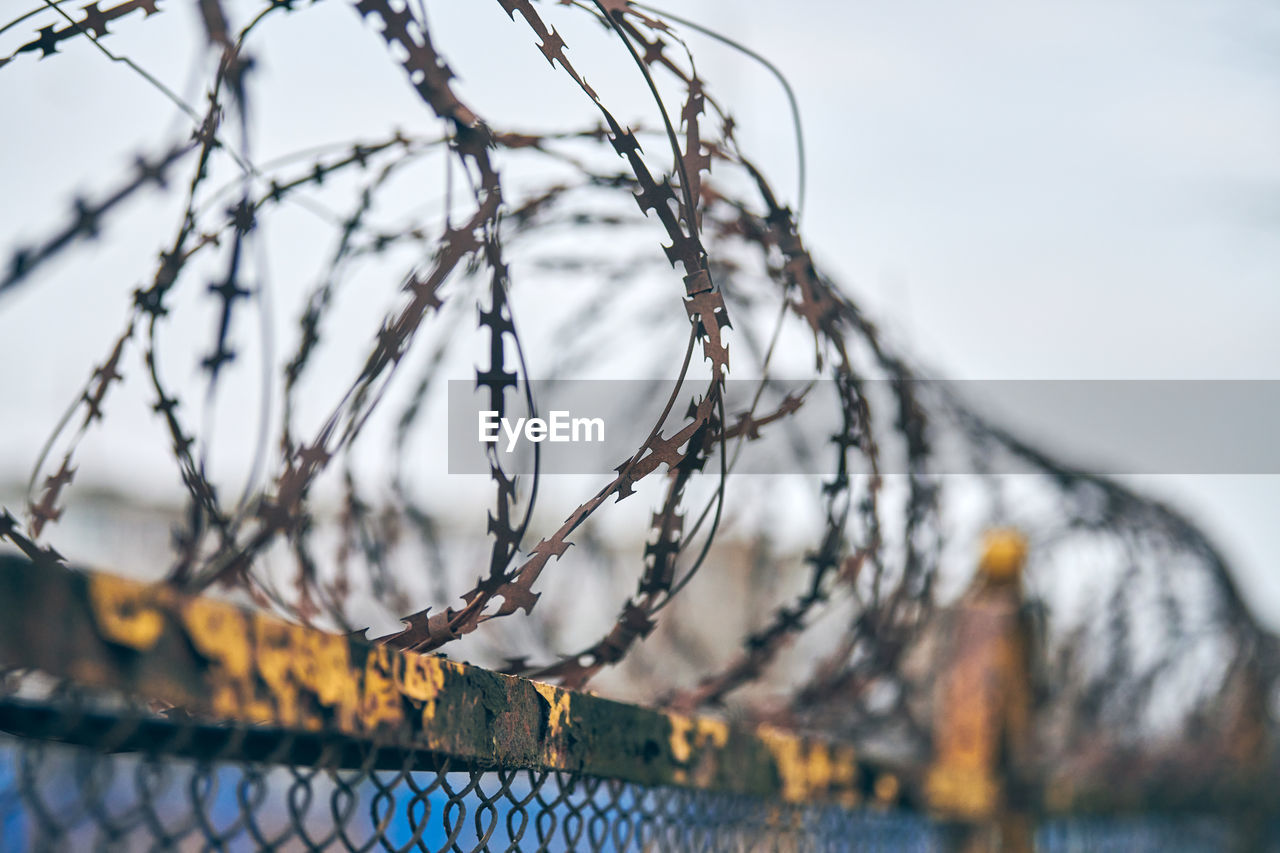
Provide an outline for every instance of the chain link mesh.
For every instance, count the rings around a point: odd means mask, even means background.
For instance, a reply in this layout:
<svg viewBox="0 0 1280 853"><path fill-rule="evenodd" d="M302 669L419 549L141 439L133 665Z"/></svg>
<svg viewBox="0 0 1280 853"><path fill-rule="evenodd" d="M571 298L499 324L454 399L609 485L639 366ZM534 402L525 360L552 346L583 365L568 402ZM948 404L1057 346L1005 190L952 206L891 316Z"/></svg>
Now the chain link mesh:
<svg viewBox="0 0 1280 853"><path fill-rule="evenodd" d="M413 756L406 756L400 769L376 769L376 751L370 752L365 766L353 768L181 759L154 753L107 754L93 748L6 737L0 741L0 821L9 850L416 850L429 851L520 850L660 851L671 850L843 850L855 841L860 849L894 850L929 849L937 845L937 832L918 817L826 806L791 806L750 797L649 786L553 771L413 769Z"/></svg>
<svg viewBox="0 0 1280 853"><path fill-rule="evenodd" d="M162 753L107 753L95 748L5 736L0 739L0 826L6 850L208 850L477 851L482 850L683 851L938 850L949 846L946 829L918 815L826 806L796 806L745 796L633 784L554 771L411 769L421 756L406 755L400 769L376 768L377 750L370 752L365 766L352 768L176 758ZM1222 817L1059 818L1040 825L1035 848L1047 851L1209 851L1242 848L1241 828ZM1261 849L1277 849L1274 827Z"/></svg>

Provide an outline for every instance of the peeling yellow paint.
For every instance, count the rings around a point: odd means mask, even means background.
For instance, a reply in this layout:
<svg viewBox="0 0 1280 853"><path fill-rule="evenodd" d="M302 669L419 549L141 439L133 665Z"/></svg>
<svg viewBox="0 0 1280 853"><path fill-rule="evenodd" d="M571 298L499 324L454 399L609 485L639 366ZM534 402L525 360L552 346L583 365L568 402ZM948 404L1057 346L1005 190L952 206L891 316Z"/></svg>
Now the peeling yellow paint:
<svg viewBox="0 0 1280 853"><path fill-rule="evenodd" d="M695 718L672 712L665 713L671 728L669 743L671 754L677 763L686 764L696 757L694 753L704 753L708 750L717 750L727 746L729 735L729 726L722 721L708 717L699 717Z"/></svg>
<svg viewBox="0 0 1280 853"><path fill-rule="evenodd" d="M348 638L314 630L303 635L302 651L295 669L295 673L300 683L314 694L321 705L334 711L341 726L348 728L354 727L358 709L358 693L352 670Z"/></svg>
<svg viewBox="0 0 1280 853"><path fill-rule="evenodd" d="M897 800L901 791L901 784L896 775L889 773L883 773L878 776L874 783L874 793L878 802L883 805L893 805Z"/></svg>
<svg viewBox="0 0 1280 853"><path fill-rule="evenodd" d="M692 745L688 737L694 728L694 722L690 717L670 712L667 716L672 730L669 739L669 744L672 755L676 761L682 764L687 763L692 753Z"/></svg>
<svg viewBox="0 0 1280 853"><path fill-rule="evenodd" d="M729 738L729 729L727 724L720 720L708 717L698 717L695 724L695 746L698 754L693 772L694 785L705 788L713 786L719 769L721 751L727 746Z"/></svg>
<svg viewBox="0 0 1280 853"><path fill-rule="evenodd" d="M550 737L558 737L563 727L570 724L570 692L549 684L533 681L533 686L542 699L547 702L550 707L548 718L548 733Z"/></svg>
<svg viewBox="0 0 1280 853"><path fill-rule="evenodd" d="M832 749L833 759L832 784L837 786L846 787L853 787L857 785L858 778L857 757L857 752L852 746L844 745L837 745Z"/></svg>
<svg viewBox="0 0 1280 853"><path fill-rule="evenodd" d="M164 629L165 621L163 613L155 606L157 590L139 583L108 575L93 574L89 579L89 599L97 626L105 640L140 651L148 650L154 646Z"/></svg>
<svg viewBox="0 0 1280 853"><path fill-rule="evenodd" d="M104 575L88 575L86 597L100 635L109 642L162 656L163 663L192 661L196 671L154 676L117 667L118 654L98 664L105 671L84 673L84 681L119 680L137 693L183 702L227 720L317 729L323 726L354 735L394 726L424 748L489 761L503 755L502 737L533 735L539 722L523 715L530 697L518 679L486 683L485 679L507 679L437 657L413 654L291 624L264 613L251 613L226 603L183 596L171 590ZM783 802L792 803L823 799L854 806L859 801L860 770L853 748L813 742L776 727L762 727L753 738L719 719L668 713L668 751L653 757L652 768L666 782L705 788L729 788L756 785L756 773L775 768ZM596 725L580 703L599 701L552 685L531 682L547 708L540 754L521 753L518 760L545 767L565 767L573 724ZM467 715L500 702L503 689L516 719L505 716L486 731L472 724ZM893 776L880 776L873 785L878 799L896 801L901 783ZM633 713L649 727L654 721L649 711L618 709L622 721ZM748 752L725 763L730 743L749 747ZM593 728L584 735L609 741L611 730ZM172 646L160 639L171 635L191 642ZM583 769L584 756L573 752L573 769ZM451 697L447 718L440 710L445 697ZM725 775L742 766L742 779ZM188 674L198 680L194 691Z"/></svg>
<svg viewBox="0 0 1280 853"><path fill-rule="evenodd" d="M196 598L186 601L181 612L189 640L197 651L211 662L208 680L211 686L211 710L217 717L255 721L273 719L273 708L263 703L253 703L252 666L254 657L245 616L238 608L216 601Z"/></svg>
<svg viewBox="0 0 1280 853"><path fill-rule="evenodd" d="M549 707L547 721L547 732L543 744L543 760L551 766L562 767L566 766L565 740L564 736L566 728L571 725L571 692L549 684L533 681L532 685L541 698Z"/></svg>
<svg viewBox="0 0 1280 853"><path fill-rule="evenodd" d="M299 700L299 686L295 674L295 665L303 645L301 640L304 629L275 619L258 612L253 619L257 671L259 676L266 685L274 698L279 722L285 726L305 725Z"/></svg>
<svg viewBox="0 0 1280 853"><path fill-rule="evenodd" d="M829 751L823 744L811 744L808 753L808 774L811 790L824 790L830 788L835 769Z"/></svg>
<svg viewBox="0 0 1280 853"><path fill-rule="evenodd" d="M855 752L851 749L834 749L822 743L809 742L787 731L770 726L762 726L757 729L757 736L768 749L773 757L782 786L782 798L790 802L799 802L816 798L833 796L838 799L849 799L845 794L852 791L858 775Z"/></svg>
<svg viewBox="0 0 1280 853"><path fill-rule="evenodd" d="M194 598L185 603L182 614L189 638L198 652L221 667L227 676L237 679L247 679L251 673L252 653L246 620L239 609L229 605L206 599Z"/></svg>
<svg viewBox="0 0 1280 853"><path fill-rule="evenodd" d="M398 656L401 664L394 668L396 686L402 695L414 701L422 703L422 711L421 715L424 725L434 718L436 710L436 699L444 687L445 668L440 658L406 653Z"/></svg>
<svg viewBox="0 0 1280 853"><path fill-rule="evenodd" d="M193 648L211 663L207 678L211 691L211 710L217 717L300 726L314 730L326 722L317 711L329 708L339 729L355 731L359 709L358 681L352 665L349 642L345 637L285 623L264 614L247 615L232 605L206 599L189 599L182 604L180 614ZM257 681L266 687L265 697Z"/></svg>
<svg viewBox="0 0 1280 853"><path fill-rule="evenodd" d="M948 813L972 819L993 814L1000 796L1000 788L994 776L980 771L967 771L956 768L932 768L926 780L925 795L932 806L943 809Z"/></svg>
<svg viewBox="0 0 1280 853"><path fill-rule="evenodd" d="M404 717L402 698L394 677L392 653L386 646L377 645L371 648L367 657L359 713L361 723L368 731L384 724L393 726L400 724Z"/></svg>
<svg viewBox="0 0 1280 853"><path fill-rule="evenodd" d="M803 801L809 790L806 767L802 755L800 740L794 735L771 726L762 726L756 731L759 737L769 750L773 757L783 786L782 798L791 802Z"/></svg>
<svg viewBox="0 0 1280 853"><path fill-rule="evenodd" d="M862 799L859 790L859 773L856 750L852 746L842 745L833 748L833 763L831 779L832 788L836 791L836 799L839 804L847 808L857 807Z"/></svg>
<svg viewBox="0 0 1280 853"><path fill-rule="evenodd" d="M719 749L727 746L729 735L729 728L727 723L717 719L706 717L699 717L696 724L698 745L702 747L709 746Z"/></svg>

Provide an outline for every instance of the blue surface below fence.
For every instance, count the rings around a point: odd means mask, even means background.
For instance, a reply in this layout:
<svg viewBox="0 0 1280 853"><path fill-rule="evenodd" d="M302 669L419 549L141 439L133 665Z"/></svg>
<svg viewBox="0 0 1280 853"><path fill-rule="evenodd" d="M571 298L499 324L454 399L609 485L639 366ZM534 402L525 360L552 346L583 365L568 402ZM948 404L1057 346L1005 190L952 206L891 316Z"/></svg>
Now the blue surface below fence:
<svg viewBox="0 0 1280 853"><path fill-rule="evenodd" d="M381 849L470 850L623 850L739 849L932 851L943 849L943 835L936 824L918 815L816 808L794 809L748 797L640 787L620 782L524 772L459 773L328 770L232 763L204 765L182 759L144 759L132 754L105 755L88 749L43 745L6 738L0 741L0 831L4 849L95 849L103 842L126 849L213 842L225 850L252 850L273 842L283 849L377 847ZM1035 848L1044 851L1122 851L1126 853L1219 851L1232 847L1231 826L1227 819L1143 817L1105 819L1054 819L1039 826Z"/></svg>

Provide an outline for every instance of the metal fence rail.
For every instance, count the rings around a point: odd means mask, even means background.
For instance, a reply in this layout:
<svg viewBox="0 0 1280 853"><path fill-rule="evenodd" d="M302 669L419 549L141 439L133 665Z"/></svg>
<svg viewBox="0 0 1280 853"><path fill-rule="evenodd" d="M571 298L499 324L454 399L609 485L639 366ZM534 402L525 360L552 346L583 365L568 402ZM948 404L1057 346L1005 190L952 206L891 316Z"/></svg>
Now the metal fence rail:
<svg viewBox="0 0 1280 853"><path fill-rule="evenodd" d="M281 730L277 758L310 763L322 755L341 755L343 765L362 764L365 750L375 745L387 760L398 751L424 752L469 768L532 768L568 771L652 785L675 785L806 802L829 801L852 806L870 798L885 806L898 805L908 790L890 769L867 763L848 745L801 737L773 727L737 728L715 718L687 716L625 704L447 660L294 625L261 613L100 573L82 573L14 558L0 558L0 661L75 687L50 705L9 704L4 711L9 729L44 726L44 735L91 745L128 739L130 748L156 748L197 757L261 758L263 732ZM120 710L121 696L151 703L130 721ZM106 691L118 704L104 705L93 692Z"/></svg>
<svg viewBox="0 0 1280 853"><path fill-rule="evenodd" d="M0 716L0 818L7 846L16 849L665 850L844 849L854 837L876 849L928 849L934 830L921 818L907 816L911 789L893 770L867 763L849 746L800 737L780 729L734 727L716 719L659 712L345 637L309 630L215 601L179 596L163 588L11 558L0 558L0 659L6 668Z"/></svg>
<svg viewBox="0 0 1280 853"><path fill-rule="evenodd" d="M890 767L868 760L847 744L830 743L770 727L748 727L623 704L469 666L294 626L258 613L109 576L0 556L0 732L0 835L5 850L765 850L769 851L995 849L982 826L990 826L1002 849L1195 851L1276 848L1270 812L1246 801L1234 812L1203 800L1198 814L1161 810L1089 815L1068 801L1056 810L1022 792L1014 811L963 816L931 793L939 776L965 771L959 740L930 767Z"/></svg>

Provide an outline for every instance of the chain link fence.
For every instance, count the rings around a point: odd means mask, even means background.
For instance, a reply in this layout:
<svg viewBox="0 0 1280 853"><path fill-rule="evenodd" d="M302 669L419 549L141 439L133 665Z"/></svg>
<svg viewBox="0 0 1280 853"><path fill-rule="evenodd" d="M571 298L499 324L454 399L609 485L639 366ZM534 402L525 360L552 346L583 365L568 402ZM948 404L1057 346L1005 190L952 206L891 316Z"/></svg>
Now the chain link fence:
<svg viewBox="0 0 1280 853"><path fill-rule="evenodd" d="M259 615L244 642L242 667L211 642L233 643L234 620L250 615L222 603L158 593L153 587L18 561L0 561L0 789L0 848L7 850L110 850L727 851L1029 849L1052 851L1198 851L1279 849L1272 801L1260 776L1242 798L1146 799L1139 803L1057 807L1017 792L994 811L949 824L938 816L950 813L920 785L930 765L888 767L844 744L808 739L784 729L742 726L623 704L481 669L286 625ZM1111 778L1109 790L1122 797L1123 779ZM328 676L314 669L328 659Z"/></svg>
<svg viewBox="0 0 1280 853"><path fill-rule="evenodd" d="M6 850L45 850L512 851L539 850L612 851L925 851L951 848L946 829L917 814L825 806L794 806L770 799L669 787L647 787L619 780L542 770L451 770L447 761L432 769L413 769L436 759L412 753L398 755L399 767L383 767L374 748L359 767L175 758L160 752L106 753L91 747L9 737L0 739L0 826ZM1191 851L1253 849L1227 818L1061 818L1039 826L1035 849L1050 851ZM1273 832L1264 849L1277 849Z"/></svg>
<svg viewBox="0 0 1280 853"><path fill-rule="evenodd" d="M897 776L874 772L845 747L830 747L778 730L768 736L715 721L648 710L448 662L428 656L388 656L355 638L347 638L352 665L310 684L316 699L342 687L358 694L356 721L281 715L300 697L285 683L309 664L305 645L279 646L261 619L242 642L253 643L247 677L237 685L244 705L232 714L217 712L217 690L230 687L226 662L209 665L209 643L176 630L195 600L151 598L143 585L114 588L100 576L0 560L8 586L0 611L31 598L42 607L11 609L0 637L0 827L4 850L578 850L607 851L847 849L851 839L870 850L932 849L938 830L908 810ZM56 604L67 627L50 632L47 615ZM227 619L242 611L203 601ZM150 628L150 643L137 643L138 631ZM404 712L387 724L390 704ZM377 667L394 660L384 679ZM184 689L190 702L171 701ZM426 669L404 669L414 659Z"/></svg>
<svg viewBox="0 0 1280 853"><path fill-rule="evenodd" d="M527 850L653 851L662 850L841 850L856 838L860 847L883 850L930 849L935 834L919 820L826 807L794 808L747 797L665 788L647 788L624 782L549 771L467 771L357 768L347 770L310 766L176 760L160 755L105 755L88 748L6 740L0 750L0 819L9 849L58 850L419 850L434 851Z"/></svg>

